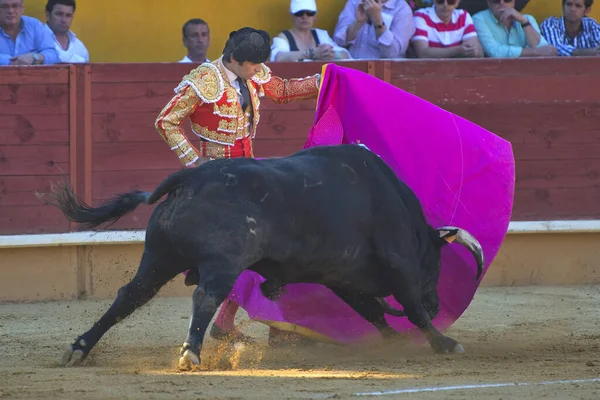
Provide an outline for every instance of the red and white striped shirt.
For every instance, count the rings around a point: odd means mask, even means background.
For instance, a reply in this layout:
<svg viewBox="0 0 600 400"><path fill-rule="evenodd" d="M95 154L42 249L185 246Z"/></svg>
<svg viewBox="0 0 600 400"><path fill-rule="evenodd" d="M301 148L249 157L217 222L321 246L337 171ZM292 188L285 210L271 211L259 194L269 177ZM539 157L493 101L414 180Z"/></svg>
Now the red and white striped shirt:
<svg viewBox="0 0 600 400"><path fill-rule="evenodd" d="M434 7L429 7L417 10L414 15L414 22L416 30L411 40L415 41L419 40L428 41L429 47L443 48L460 46L464 40L477 36L471 16L466 10L460 9L455 9L448 24L444 23L436 14Z"/></svg>

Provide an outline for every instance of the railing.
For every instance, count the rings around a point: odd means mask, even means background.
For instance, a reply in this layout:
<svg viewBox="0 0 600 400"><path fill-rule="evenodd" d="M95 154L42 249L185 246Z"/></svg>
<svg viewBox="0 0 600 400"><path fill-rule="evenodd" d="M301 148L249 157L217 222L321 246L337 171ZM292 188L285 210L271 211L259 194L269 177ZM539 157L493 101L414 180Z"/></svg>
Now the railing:
<svg viewBox="0 0 600 400"><path fill-rule="evenodd" d="M98 64L39 67L5 67L0 70L0 234L66 232L75 230L56 209L41 204L34 191L45 191L64 174L70 179L78 195L90 203L97 203L118 192L137 188L149 190L168 174L180 168L179 162L154 130L154 119L173 94L173 89L191 66L183 64ZM353 61L342 64L364 71L472 121L510 141L515 152L517 176L513 221L600 219L600 78L600 60L593 58L554 59ZM285 155L301 149L313 120L315 101L308 101L279 105L264 99L255 147L257 157ZM300 77L321 71L321 63L279 63L270 65L274 73L283 77ZM114 224L112 229L144 229L151 207L143 207Z"/></svg>

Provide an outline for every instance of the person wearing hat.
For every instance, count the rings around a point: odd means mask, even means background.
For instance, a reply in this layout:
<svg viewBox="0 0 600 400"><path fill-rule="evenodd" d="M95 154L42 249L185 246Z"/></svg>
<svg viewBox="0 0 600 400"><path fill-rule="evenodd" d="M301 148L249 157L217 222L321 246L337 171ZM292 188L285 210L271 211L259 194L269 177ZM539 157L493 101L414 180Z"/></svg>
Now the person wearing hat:
<svg viewBox="0 0 600 400"><path fill-rule="evenodd" d="M344 48L337 45L329 35L327 31L322 29L312 28L316 20L317 8L315 0L291 0L290 7L290 12L293 25L291 29L283 31L273 38L273 42L271 48L271 61L291 61L314 60L332 60L347 59L351 58L349 52Z"/></svg>

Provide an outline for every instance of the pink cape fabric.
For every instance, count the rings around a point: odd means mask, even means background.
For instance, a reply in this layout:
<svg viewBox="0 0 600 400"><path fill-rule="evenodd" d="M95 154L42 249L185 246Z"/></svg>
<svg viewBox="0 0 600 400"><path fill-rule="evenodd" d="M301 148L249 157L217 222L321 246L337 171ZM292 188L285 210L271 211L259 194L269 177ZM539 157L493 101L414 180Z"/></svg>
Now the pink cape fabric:
<svg viewBox="0 0 600 400"><path fill-rule="evenodd" d="M329 63L324 69L314 124L310 131L305 147L351 143L363 144L387 162L400 178L409 185L421 201L429 224L435 227L453 225L468 230L479 240L484 250L485 262L484 276L497 253L508 229L513 202L515 175L514 159L511 144L500 137L462 118L363 72ZM247 311L253 320L282 322L301 326L343 344L352 344L379 337L377 330L328 289L316 284L288 284L281 298L274 303L263 297L258 286L265 279L253 272L245 271L238 279L229 297ZM449 244L442 251L442 266L439 284L440 311L433 323L442 332L453 324L469 306L480 283L476 278L476 264L471 254L459 244ZM416 340L422 340L421 333L407 319L386 315L389 324L397 331L415 335ZM396 307L402 307L390 296L387 300Z"/></svg>

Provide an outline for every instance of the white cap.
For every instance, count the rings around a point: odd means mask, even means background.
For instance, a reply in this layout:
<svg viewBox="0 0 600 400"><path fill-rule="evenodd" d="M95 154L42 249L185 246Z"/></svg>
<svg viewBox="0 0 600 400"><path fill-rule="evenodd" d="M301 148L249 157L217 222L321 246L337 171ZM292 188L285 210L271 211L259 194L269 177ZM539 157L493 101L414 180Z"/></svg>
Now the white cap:
<svg viewBox="0 0 600 400"><path fill-rule="evenodd" d="M316 1L314 0L291 0L290 8L290 12L293 14L297 12L305 10L309 11L313 11L316 12L317 10Z"/></svg>

